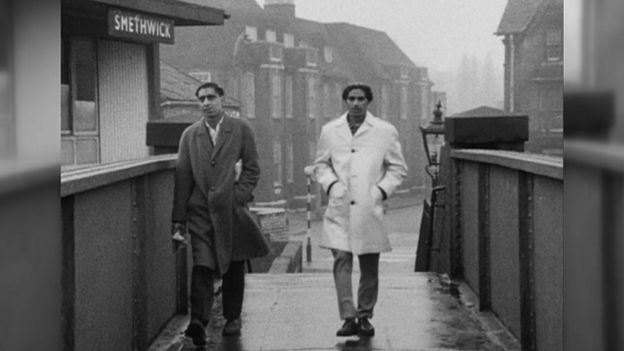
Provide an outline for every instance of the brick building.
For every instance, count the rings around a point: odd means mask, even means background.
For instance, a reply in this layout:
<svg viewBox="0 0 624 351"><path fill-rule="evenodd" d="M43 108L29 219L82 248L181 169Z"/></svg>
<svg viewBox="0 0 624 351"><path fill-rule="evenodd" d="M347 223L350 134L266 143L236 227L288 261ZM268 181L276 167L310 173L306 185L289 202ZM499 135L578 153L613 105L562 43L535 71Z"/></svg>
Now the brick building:
<svg viewBox="0 0 624 351"><path fill-rule="evenodd" d="M560 153L562 149L563 125L562 119L563 115L563 0L509 0L499 25L496 35L502 36L505 47L504 92L504 107L507 112L520 113L529 115L530 138L527 147L528 151Z"/></svg>
<svg viewBox="0 0 624 351"><path fill-rule="evenodd" d="M345 23L320 23L295 17L294 0L267 0L263 9L253 0L230 0L219 3L231 17L221 28L180 28L176 34L176 45L161 48L161 58L202 81L214 81L224 85L227 94L241 102L241 117L248 120L256 132L262 176L255 194L258 206L303 207L307 192L306 177L303 170L314 158L319 132L323 124L343 113L342 90L349 82L360 81L371 84L374 94L374 100L370 107L372 113L393 123L400 132L402 145L410 169L409 178L398 193L410 193L422 189L424 181L422 141L417 131L420 123L431 118L431 85L426 68L416 66L384 32Z"/></svg>

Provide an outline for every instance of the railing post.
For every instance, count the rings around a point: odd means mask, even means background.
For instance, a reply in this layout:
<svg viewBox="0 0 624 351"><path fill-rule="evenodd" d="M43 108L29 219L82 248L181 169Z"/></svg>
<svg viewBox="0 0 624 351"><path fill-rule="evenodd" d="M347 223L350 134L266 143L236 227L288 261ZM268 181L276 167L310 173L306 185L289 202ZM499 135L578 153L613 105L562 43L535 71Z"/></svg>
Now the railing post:
<svg viewBox="0 0 624 351"><path fill-rule="evenodd" d="M133 348L137 350L147 349L146 313L147 309L146 274L146 254L145 250L146 230L146 210L147 206L146 187L147 176L142 176L137 178L132 179L130 183L131 199L131 212L132 252L132 267L133 319L132 323L133 327Z"/></svg>
<svg viewBox="0 0 624 351"><path fill-rule="evenodd" d="M518 199L519 247L520 290L521 330L521 342L523 350L532 351L537 350L536 341L535 296L535 268L534 221L533 176L524 172L519 172L518 183Z"/></svg>
<svg viewBox="0 0 624 351"><path fill-rule="evenodd" d="M486 149L524 151L524 145L528 138L528 117L523 115L509 115L503 111L490 108L481 108L450 116L445 119L445 144L441 149L440 172L440 185L446 186L445 199L444 221L441 226L435 226L434 241L440 242L440 253L433 265L440 271L447 273L453 278L458 279L463 277L462 249L462 220L457 206L461 196L461 164L451 159L450 154L452 149ZM487 200L489 189L484 187L478 200L480 211L486 210L488 205L480 203ZM480 215L479 219L481 235L487 235L487 216ZM483 281L487 284L488 266L483 261L481 276ZM482 252L478 255L484 259L489 253L487 246L481 245Z"/></svg>
<svg viewBox="0 0 624 351"><path fill-rule="evenodd" d="M476 149L501 150L522 152L528 137L528 117L521 115L507 115L504 111L488 108L480 108L466 112L447 117L445 121L445 145L442 152L440 183L447 187L443 231L435 234L443 242L440 260L447 263L442 265L453 279L466 279L479 296L479 310L488 310L492 308L494 286L500 287L500 282L492 281L493 273L497 266L497 262L492 262L494 254L493 239L500 243L500 233L493 232L493 211L502 204L492 203L501 196L493 196L492 189L495 179L491 164L480 164L475 168L459 160L452 159L450 155L454 149ZM519 193L519 215L527 218L519 220L520 252L517 258L520 271L519 277L516 278L520 288L521 334L523 349L535 350L535 315L532 260L533 250L530 219L531 207L529 196L532 189L526 175L520 176ZM479 241L469 251L464 248L464 235L467 228L471 228L470 239ZM474 256L466 257L467 252L472 252Z"/></svg>
<svg viewBox="0 0 624 351"><path fill-rule="evenodd" d="M479 181L478 198L478 217L479 242L478 246L479 278L479 310L486 310L491 308L491 273L490 247L491 243L490 222L489 224L490 214L489 187L489 166L482 163L479 167L478 183Z"/></svg>
<svg viewBox="0 0 624 351"><path fill-rule="evenodd" d="M75 230L74 225L75 205L74 207L75 200L74 196L69 196L61 199L62 217L62 223L63 227L62 234L62 267L61 284L63 293L62 302L62 323L63 345L63 350L72 351L75 349L75 296L76 292L75 275Z"/></svg>

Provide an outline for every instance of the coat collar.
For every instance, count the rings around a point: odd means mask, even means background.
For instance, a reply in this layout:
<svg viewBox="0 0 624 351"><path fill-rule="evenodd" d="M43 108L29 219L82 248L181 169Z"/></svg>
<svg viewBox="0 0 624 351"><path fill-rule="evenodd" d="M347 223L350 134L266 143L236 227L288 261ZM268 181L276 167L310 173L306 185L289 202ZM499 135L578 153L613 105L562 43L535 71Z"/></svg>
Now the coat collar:
<svg viewBox="0 0 624 351"><path fill-rule="evenodd" d="M376 117L371 113L367 110L366 115L366 116L362 125L369 124L367 125L373 126L375 125L377 117ZM338 119L337 126L344 125L342 124L347 124L347 118L348 112L344 112Z"/></svg>
<svg viewBox="0 0 624 351"><path fill-rule="evenodd" d="M209 133L208 128L205 124L205 119L200 120L201 125L199 127L198 134L202 149L205 149L211 160L215 158L225 143L225 142L229 140L231 136L233 128L233 122L231 118L224 114L219 131L219 135L217 139L217 144L213 146Z"/></svg>
<svg viewBox="0 0 624 351"><path fill-rule="evenodd" d="M348 112L346 112L337 119L336 127L342 129L345 135L351 137L356 137L360 135L365 133L376 125L378 118L368 111L367 112L364 121L355 134L351 136L351 132L348 125L347 118Z"/></svg>
<svg viewBox="0 0 624 351"><path fill-rule="evenodd" d="M217 143L212 153L211 159L214 159L218 154L225 143L231 138L233 127L233 123L230 117L224 115L222 123L220 127L219 134L217 138Z"/></svg>

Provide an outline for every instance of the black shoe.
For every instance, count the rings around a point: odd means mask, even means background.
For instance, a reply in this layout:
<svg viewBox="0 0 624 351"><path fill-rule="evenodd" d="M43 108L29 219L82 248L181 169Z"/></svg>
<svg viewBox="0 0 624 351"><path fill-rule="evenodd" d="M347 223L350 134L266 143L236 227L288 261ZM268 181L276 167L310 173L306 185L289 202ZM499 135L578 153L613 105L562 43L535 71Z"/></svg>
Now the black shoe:
<svg viewBox="0 0 624 351"><path fill-rule="evenodd" d="M364 317L359 319L358 325L359 329L359 333L360 335L369 336L374 336L375 332L375 330L373 326L369 321L367 317Z"/></svg>
<svg viewBox="0 0 624 351"><path fill-rule="evenodd" d="M186 336L191 338L195 346L203 346L207 344L205 329L203 325L199 322L192 321L188 326L184 333Z"/></svg>
<svg viewBox="0 0 624 351"><path fill-rule="evenodd" d="M347 318L341 328L336 332L336 336L348 336L357 335L358 331L358 326L355 320L355 318Z"/></svg>
<svg viewBox="0 0 624 351"><path fill-rule="evenodd" d="M225 336L240 336L241 334L241 322L240 317L236 319L227 321L222 331L222 335Z"/></svg>

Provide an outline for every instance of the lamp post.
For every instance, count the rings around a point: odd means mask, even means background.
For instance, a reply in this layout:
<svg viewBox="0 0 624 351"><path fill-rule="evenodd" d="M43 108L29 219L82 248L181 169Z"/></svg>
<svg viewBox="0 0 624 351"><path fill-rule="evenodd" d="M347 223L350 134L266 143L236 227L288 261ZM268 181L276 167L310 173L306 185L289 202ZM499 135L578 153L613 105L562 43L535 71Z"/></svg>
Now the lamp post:
<svg viewBox="0 0 624 351"><path fill-rule="evenodd" d="M444 142L444 122L442 118L442 113L441 109L442 105L440 101L436 104L436 110L433 111L434 117L426 126L420 126L425 151L428 163L425 167L425 170L432 179L432 185L436 186L438 181L440 160L440 149Z"/></svg>
<svg viewBox="0 0 624 351"><path fill-rule="evenodd" d="M417 248L415 264L415 272L428 271L431 269L433 237L436 224L436 207L444 207L437 203L438 193L445 190L444 186L439 184L440 151L444 141L444 123L442 119L441 102L439 101L436 106L436 110L433 111L434 117L426 126L420 126L424 147L428 162L424 169L432 179L431 197L429 202L425 199L423 209L421 223L419 240Z"/></svg>

